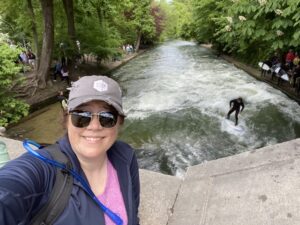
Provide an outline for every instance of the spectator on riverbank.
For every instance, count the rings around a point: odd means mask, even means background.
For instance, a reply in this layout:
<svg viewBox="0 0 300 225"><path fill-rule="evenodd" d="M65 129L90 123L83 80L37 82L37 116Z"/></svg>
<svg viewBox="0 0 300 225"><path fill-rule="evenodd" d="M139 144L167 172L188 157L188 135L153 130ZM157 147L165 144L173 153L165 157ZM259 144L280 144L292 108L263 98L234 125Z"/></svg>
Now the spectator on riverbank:
<svg viewBox="0 0 300 225"><path fill-rule="evenodd" d="M55 60L54 68L52 69L54 69L53 76L54 82L58 81L57 80L57 76L58 74L61 79L62 81L62 75L61 71L62 67L60 62L57 60Z"/></svg>
<svg viewBox="0 0 300 225"><path fill-rule="evenodd" d="M29 49L27 53L28 61L28 62L31 68L34 69L35 67L35 61L36 57L34 53L32 53Z"/></svg>
<svg viewBox="0 0 300 225"><path fill-rule="evenodd" d="M26 64L28 64L28 57L25 51L22 51L20 54L21 63L25 65Z"/></svg>
<svg viewBox="0 0 300 225"><path fill-rule="evenodd" d="M262 62L262 65L260 62L259 64L261 68L261 75L264 76L268 73L271 72L272 74L272 80L275 73L275 69L281 65L279 56L277 52L275 52L270 58ZM264 65L267 65L267 67L266 69Z"/></svg>
<svg viewBox="0 0 300 225"><path fill-rule="evenodd" d="M127 44L126 47L126 53L129 54L133 53L133 46L129 44Z"/></svg>
<svg viewBox="0 0 300 225"><path fill-rule="evenodd" d="M296 88L296 81L298 77L299 79L300 75L300 66L299 64L294 68L291 79L291 83L293 88Z"/></svg>
<svg viewBox="0 0 300 225"><path fill-rule="evenodd" d="M68 85L69 86L70 86L69 71L66 65L63 65L61 70L62 80L66 80L66 81Z"/></svg>
<svg viewBox="0 0 300 225"><path fill-rule="evenodd" d="M295 55L293 49L289 49L288 53L286 54L285 61L286 65L287 63L288 69L292 69L293 67L293 61L295 57Z"/></svg>
<svg viewBox="0 0 300 225"><path fill-rule="evenodd" d="M298 65L300 61L299 55L296 51L295 54L295 58L293 60L293 67L294 67Z"/></svg>

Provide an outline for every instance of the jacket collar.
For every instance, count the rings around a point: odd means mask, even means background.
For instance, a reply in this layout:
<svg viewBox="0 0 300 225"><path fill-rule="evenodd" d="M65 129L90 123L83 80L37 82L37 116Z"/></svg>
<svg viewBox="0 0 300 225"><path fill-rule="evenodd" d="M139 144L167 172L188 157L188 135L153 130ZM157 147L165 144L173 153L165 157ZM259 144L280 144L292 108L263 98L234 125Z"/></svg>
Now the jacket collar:
<svg viewBox="0 0 300 225"><path fill-rule="evenodd" d="M79 161L76 155L72 149L70 144L69 139L67 134L65 134L62 138L58 140L59 148L60 146L61 151L65 153L71 162L74 170L75 172L80 173L81 171L81 169Z"/></svg>
<svg viewBox="0 0 300 225"><path fill-rule="evenodd" d="M120 162L125 164L130 165L133 153L134 152L128 151L127 151L123 148L130 148L128 145L120 141L116 141L110 148L107 152L108 157L109 159L112 163L116 160L118 160L118 164ZM80 173L81 169L80 164L78 159L72 148L67 134L65 134L62 138L58 140L58 145L59 143L60 148L69 158L70 159L75 171Z"/></svg>

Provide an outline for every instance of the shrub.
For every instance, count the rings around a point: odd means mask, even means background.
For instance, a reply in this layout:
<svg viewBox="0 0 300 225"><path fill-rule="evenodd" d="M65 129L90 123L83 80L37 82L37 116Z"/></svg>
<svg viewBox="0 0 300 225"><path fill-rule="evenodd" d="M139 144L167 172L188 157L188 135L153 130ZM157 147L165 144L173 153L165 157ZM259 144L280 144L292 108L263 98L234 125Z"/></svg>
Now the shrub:
<svg viewBox="0 0 300 225"><path fill-rule="evenodd" d="M20 100L14 98L14 94L11 90L14 84L18 83L23 81L22 76L19 72L22 67L16 62L18 59L18 55L21 50L15 47L11 47L5 43L0 43L0 126L6 127L9 123L14 123L20 120L22 117L27 115L29 110L29 105Z"/></svg>

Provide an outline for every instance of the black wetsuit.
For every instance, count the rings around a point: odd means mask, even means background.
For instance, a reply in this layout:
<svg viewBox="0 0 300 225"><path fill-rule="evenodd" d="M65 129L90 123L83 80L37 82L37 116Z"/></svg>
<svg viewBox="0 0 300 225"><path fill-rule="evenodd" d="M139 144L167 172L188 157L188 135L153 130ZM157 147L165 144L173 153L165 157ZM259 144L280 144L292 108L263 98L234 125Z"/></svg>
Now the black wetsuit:
<svg viewBox="0 0 300 225"><path fill-rule="evenodd" d="M244 104L242 99L234 99L230 101L230 107L231 107L227 115L227 119L229 119L231 113L235 111L235 125L239 124L238 123L238 116L239 112L241 111L242 112L244 108ZM242 107L241 109L240 111L240 108L241 107Z"/></svg>

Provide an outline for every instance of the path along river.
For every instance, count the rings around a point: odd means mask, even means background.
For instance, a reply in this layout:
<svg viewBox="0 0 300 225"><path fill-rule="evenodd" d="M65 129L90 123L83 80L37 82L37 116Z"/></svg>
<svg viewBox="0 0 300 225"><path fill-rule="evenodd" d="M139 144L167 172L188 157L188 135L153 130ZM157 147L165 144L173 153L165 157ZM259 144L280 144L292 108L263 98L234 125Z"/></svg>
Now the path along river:
<svg viewBox="0 0 300 225"><path fill-rule="evenodd" d="M173 175L181 176L188 166L258 148L286 141L300 137L300 109L298 104L279 91L265 83L258 81L246 73L214 55L210 51L191 42L179 41L171 41L163 44L137 57L113 73L112 77L119 81L124 92L123 102L125 110L128 114L120 138L133 146L137 151L140 167ZM55 104L43 109L43 113L9 130L9 135L22 135L22 138L30 138L42 143L52 143L65 132L60 125L60 104ZM245 110L239 115L241 131L236 130L226 122L225 116L229 108L229 100L240 96L244 98L245 104Z"/></svg>

